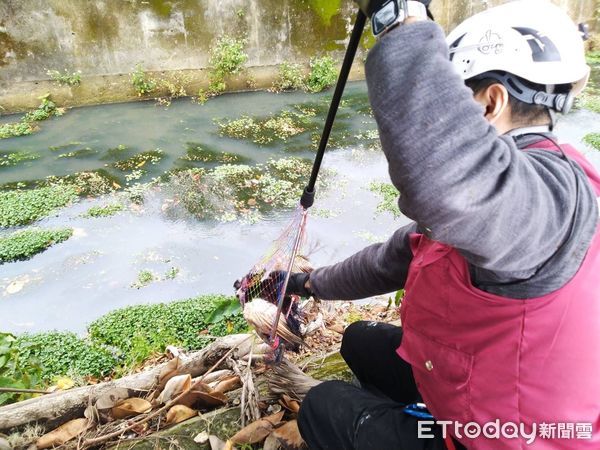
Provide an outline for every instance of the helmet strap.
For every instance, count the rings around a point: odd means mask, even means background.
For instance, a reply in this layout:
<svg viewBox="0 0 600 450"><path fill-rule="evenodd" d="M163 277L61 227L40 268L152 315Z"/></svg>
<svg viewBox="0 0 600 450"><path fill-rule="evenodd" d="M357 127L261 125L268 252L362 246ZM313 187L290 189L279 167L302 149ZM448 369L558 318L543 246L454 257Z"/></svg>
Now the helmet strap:
<svg viewBox="0 0 600 450"><path fill-rule="evenodd" d="M480 79L490 78L498 81L503 84L511 96L525 103L536 105L542 105L547 107L551 113L553 126L556 118L552 113L557 112L564 114L568 113L573 105L574 97L571 92L566 94L562 93L557 94L549 92L537 90L527 86L517 77L509 73L503 72L486 72L476 77ZM550 86L549 90L554 88Z"/></svg>

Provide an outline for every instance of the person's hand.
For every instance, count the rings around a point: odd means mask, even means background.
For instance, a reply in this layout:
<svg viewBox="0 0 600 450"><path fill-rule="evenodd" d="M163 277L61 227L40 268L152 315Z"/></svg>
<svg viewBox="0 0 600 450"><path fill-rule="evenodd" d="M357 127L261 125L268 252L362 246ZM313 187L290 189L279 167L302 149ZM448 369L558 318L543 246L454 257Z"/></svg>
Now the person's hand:
<svg viewBox="0 0 600 450"><path fill-rule="evenodd" d="M298 273L291 273L288 283L286 291L286 295L298 295L305 298L310 298L313 294L311 290L310 291L309 273L302 272Z"/></svg>
<svg viewBox="0 0 600 450"><path fill-rule="evenodd" d="M299 272L301 273L291 273L286 290L286 295L296 295L307 298L313 295L312 291L310 290L309 273ZM280 270L269 272L267 279L279 286L283 283L287 272Z"/></svg>

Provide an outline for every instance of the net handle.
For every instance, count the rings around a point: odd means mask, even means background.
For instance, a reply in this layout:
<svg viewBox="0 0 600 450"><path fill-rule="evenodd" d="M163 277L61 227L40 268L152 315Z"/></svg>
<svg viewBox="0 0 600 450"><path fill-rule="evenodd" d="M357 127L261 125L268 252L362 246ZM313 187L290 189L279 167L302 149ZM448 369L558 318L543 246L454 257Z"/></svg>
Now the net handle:
<svg viewBox="0 0 600 450"><path fill-rule="evenodd" d="M332 98L316 156L313 165L312 171L308 185L304 189L300 202L303 208L307 209L311 207L314 201L316 181L320 170L323 158L339 106L349 74L354 60L366 21L366 15L359 9L340 71L334 93Z"/></svg>

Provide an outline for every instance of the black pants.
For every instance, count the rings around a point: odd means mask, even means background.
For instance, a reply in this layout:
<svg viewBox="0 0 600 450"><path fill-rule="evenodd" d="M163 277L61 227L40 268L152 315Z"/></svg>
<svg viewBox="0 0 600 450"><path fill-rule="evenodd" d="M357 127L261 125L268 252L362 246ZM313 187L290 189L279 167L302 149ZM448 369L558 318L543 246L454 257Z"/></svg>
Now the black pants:
<svg viewBox="0 0 600 450"><path fill-rule="evenodd" d="M302 403L298 419L299 429L310 450L441 450L446 448L439 428L433 426L434 439L418 438L418 419L404 412L404 406L420 400L411 367L394 352L402 340L402 329L388 324L362 321L351 324L345 331L340 352L362 387L339 381L324 382L311 389Z"/></svg>

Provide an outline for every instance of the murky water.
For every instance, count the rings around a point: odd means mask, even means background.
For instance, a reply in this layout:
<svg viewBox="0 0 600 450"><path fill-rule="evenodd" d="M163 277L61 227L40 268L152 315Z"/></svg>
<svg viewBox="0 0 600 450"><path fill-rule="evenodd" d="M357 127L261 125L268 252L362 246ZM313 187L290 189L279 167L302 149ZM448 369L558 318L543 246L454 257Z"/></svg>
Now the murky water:
<svg viewBox="0 0 600 450"><path fill-rule="evenodd" d="M184 216L174 220L163 213L165 194L159 191L151 193L142 207L129 209L113 217L89 219L80 216L92 205L110 203L110 198L86 199L60 211L58 215L40 221L39 226L68 226L75 229L75 237L29 260L0 266L0 329L16 332L62 329L82 331L90 321L113 309L132 304L175 300L205 293L232 293L232 281L245 272L263 253L292 217L292 211L279 211L254 224L205 222ZM201 107L186 100L175 101L167 110L148 102L93 107L70 110L62 117L41 123L42 131L30 136L0 141L0 150L21 150L40 153L40 159L0 170L0 182L5 183L104 168L116 176L124 176L111 165L118 159L107 149L125 146L127 155L159 148L165 156L155 165L143 166L148 172L140 181L147 180L173 168L187 165L180 158L185 155L188 143L200 143L216 150L239 154L256 163L275 157L290 156L312 157L310 133L305 133L285 143L262 147L248 142L220 136L214 119L236 118L243 114L266 116L302 103L326 102L329 95L249 93L221 96ZM309 237L321 247L310 257L316 266L336 262L375 240L383 240L396 228L407 222L406 218L394 219L390 213L375 214L380 198L368 189L371 181L388 181L385 159L380 152L367 149L367 141L351 138L375 127L373 120L366 112L367 101L365 83L352 83L347 90L348 106L342 110L338 138L345 147L329 152L324 165L338 173L333 188L319 194L309 220ZM578 145L586 132L600 131L600 116L586 111L577 111L561 122L558 132L562 139ZM139 289L132 287L140 270L150 270L161 279ZM64 153L86 148L85 157L58 157ZM588 155L600 168L600 152L589 151ZM173 266L180 271L174 279L167 279L166 274ZM17 293L7 287L23 286Z"/></svg>

